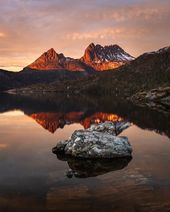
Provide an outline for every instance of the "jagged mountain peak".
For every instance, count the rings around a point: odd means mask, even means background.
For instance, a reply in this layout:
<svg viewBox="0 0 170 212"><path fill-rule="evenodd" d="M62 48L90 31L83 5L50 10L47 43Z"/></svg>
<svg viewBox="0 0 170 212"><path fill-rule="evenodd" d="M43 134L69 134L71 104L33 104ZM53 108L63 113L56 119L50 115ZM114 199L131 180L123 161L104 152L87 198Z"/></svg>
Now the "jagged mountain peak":
<svg viewBox="0 0 170 212"><path fill-rule="evenodd" d="M90 43L86 49L91 49L95 48L95 44L94 43Z"/></svg>
<svg viewBox="0 0 170 212"><path fill-rule="evenodd" d="M56 51L52 48L49 49L49 50L45 52L36 60L31 64L27 67L29 68L37 70L55 70L62 67L60 65L60 60L65 58L63 54L60 54L56 53Z"/></svg>
<svg viewBox="0 0 170 212"><path fill-rule="evenodd" d="M50 48L46 53L50 54L55 53L57 52L53 49L55 48Z"/></svg>
<svg viewBox="0 0 170 212"><path fill-rule="evenodd" d="M51 48L46 52L57 52L53 49L55 48Z"/></svg>
<svg viewBox="0 0 170 212"><path fill-rule="evenodd" d="M91 43L86 49L84 55L80 60L98 70L104 70L113 69L118 67L134 59L131 55L126 52L118 45L117 44L111 45L101 46L103 45Z"/></svg>
<svg viewBox="0 0 170 212"><path fill-rule="evenodd" d="M64 54L62 53L58 53L53 49L55 48L50 48L49 50L45 52L42 56L44 56L52 60L55 60L57 58L58 59L65 58Z"/></svg>
<svg viewBox="0 0 170 212"><path fill-rule="evenodd" d="M105 49L106 51L106 49L119 50L124 51L118 44L114 44L108 45L103 46L99 44L90 43L86 49L86 50L89 49L101 49L101 50Z"/></svg>
<svg viewBox="0 0 170 212"><path fill-rule="evenodd" d="M49 49L46 53L45 51L44 56L51 60L55 60L59 58L59 54L57 53L56 52L52 47L51 49Z"/></svg>
<svg viewBox="0 0 170 212"><path fill-rule="evenodd" d="M33 63L26 67L26 69L39 70L43 70L47 71L52 70L59 71L63 70L76 71L86 71L80 61L72 58L65 57L63 53L58 53L52 48L42 54L38 59L33 62Z"/></svg>
<svg viewBox="0 0 170 212"><path fill-rule="evenodd" d="M116 61L129 61L134 59L134 57L133 57L123 50L120 46L116 44L112 45L100 46L102 45L98 44L91 43L86 49L83 57L84 61L91 61L99 63L101 60L101 62Z"/></svg>

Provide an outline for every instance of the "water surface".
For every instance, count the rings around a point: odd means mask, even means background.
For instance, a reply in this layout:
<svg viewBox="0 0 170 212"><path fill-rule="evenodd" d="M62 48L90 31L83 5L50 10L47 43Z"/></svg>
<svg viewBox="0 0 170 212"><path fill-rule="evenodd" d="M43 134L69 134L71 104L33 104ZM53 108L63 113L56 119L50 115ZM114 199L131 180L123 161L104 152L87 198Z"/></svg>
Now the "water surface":
<svg viewBox="0 0 170 212"><path fill-rule="evenodd" d="M143 108L138 107L126 102L121 101L117 99L105 98L96 99L86 98L73 98L55 97L51 96L42 98L38 97L33 98L17 96L2 95L0 99L0 198L0 211L111 211L170 211L170 140L169 115ZM58 158L51 151L59 140L66 139L77 129L87 128L93 123L99 123L107 120L117 122L122 121L131 123L131 126L120 134L128 137L133 149L133 159L126 161L80 161L63 158ZM70 176L70 169L72 169L76 172Z"/></svg>

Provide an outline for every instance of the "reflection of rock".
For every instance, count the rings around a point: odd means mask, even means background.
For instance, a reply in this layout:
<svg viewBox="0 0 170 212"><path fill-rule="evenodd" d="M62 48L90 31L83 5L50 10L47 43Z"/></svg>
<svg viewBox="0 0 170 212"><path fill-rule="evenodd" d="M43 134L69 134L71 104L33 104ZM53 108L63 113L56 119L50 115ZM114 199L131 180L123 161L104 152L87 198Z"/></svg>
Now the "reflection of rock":
<svg viewBox="0 0 170 212"><path fill-rule="evenodd" d="M102 132L106 132L114 135L118 135L119 134L124 130L130 126L130 123L126 122L121 122L117 121L117 122L106 121L106 122L98 124L94 124L88 129L92 131Z"/></svg>
<svg viewBox="0 0 170 212"><path fill-rule="evenodd" d="M112 127L111 123L105 122L104 124L100 124L99 127L100 131L93 131L93 127L95 128L97 126L92 126L92 128L90 128L86 130L78 130L74 132L69 140L61 141L57 143L56 147L53 148L53 153L62 152L67 156L70 156L78 158L112 158L123 157L127 157L131 156L132 149L127 137L119 137L107 132L105 132L105 129L109 130L109 126ZM103 132L101 132L101 127L103 127Z"/></svg>
<svg viewBox="0 0 170 212"><path fill-rule="evenodd" d="M123 158L118 158L110 160L110 159L95 160L89 159L83 160L72 158L61 158L61 154L59 157L59 159L67 160L67 162L71 170L70 169L67 173L67 177L70 178L74 176L78 178L81 178L92 177L104 174L109 172L118 170L122 169L127 166L130 161L131 161L131 157Z"/></svg>

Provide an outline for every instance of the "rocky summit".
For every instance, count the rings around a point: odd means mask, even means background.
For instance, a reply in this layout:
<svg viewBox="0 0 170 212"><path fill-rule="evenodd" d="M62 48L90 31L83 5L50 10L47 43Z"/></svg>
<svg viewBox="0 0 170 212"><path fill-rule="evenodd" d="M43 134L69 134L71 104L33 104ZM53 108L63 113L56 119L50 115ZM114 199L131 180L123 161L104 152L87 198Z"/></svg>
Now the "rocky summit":
<svg viewBox="0 0 170 212"><path fill-rule="evenodd" d="M96 70L101 71L106 70L113 69L125 64L134 59L131 55L125 52L120 46L116 45L102 46L98 44L96 45L93 43L91 43L86 49L84 55L81 59L83 62L92 67Z"/></svg>
<svg viewBox="0 0 170 212"><path fill-rule="evenodd" d="M85 71L85 68L83 64L79 60L63 56L65 55L61 53L60 54L56 53L56 51L52 48L47 51L48 52L43 53L40 57L31 64L26 67L27 69L29 68L35 70L47 70L45 71L52 70L62 70L79 71Z"/></svg>

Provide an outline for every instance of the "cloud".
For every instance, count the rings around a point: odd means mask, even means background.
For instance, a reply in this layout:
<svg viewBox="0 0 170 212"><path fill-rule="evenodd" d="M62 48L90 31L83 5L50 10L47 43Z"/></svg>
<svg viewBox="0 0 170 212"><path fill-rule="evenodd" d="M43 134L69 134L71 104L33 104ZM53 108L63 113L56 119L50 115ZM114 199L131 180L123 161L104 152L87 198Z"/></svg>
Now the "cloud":
<svg viewBox="0 0 170 212"><path fill-rule="evenodd" d="M2 32L0 32L0 38L6 37L4 36L6 35Z"/></svg>
<svg viewBox="0 0 170 212"><path fill-rule="evenodd" d="M87 40L91 39L89 40L100 39L108 39L109 37L112 38L117 35L119 35L122 31L122 29L118 29L106 28L105 29L97 30L89 32L85 32L79 33L81 32L75 32L67 34L66 37L69 40L74 40L72 41L81 40Z"/></svg>
<svg viewBox="0 0 170 212"><path fill-rule="evenodd" d="M43 52L52 47L68 56L77 57L82 56L84 49L90 42L100 43L103 45L116 43L120 45L132 54L136 56L144 52L154 50L170 44L170 27L169 23L170 17L170 2L167 0L162 1L154 0L104 0L86 0L86 1L72 0L74 1L66 0L61 1L57 0L1 0L0 15L0 66L20 66L25 66L33 61Z"/></svg>

